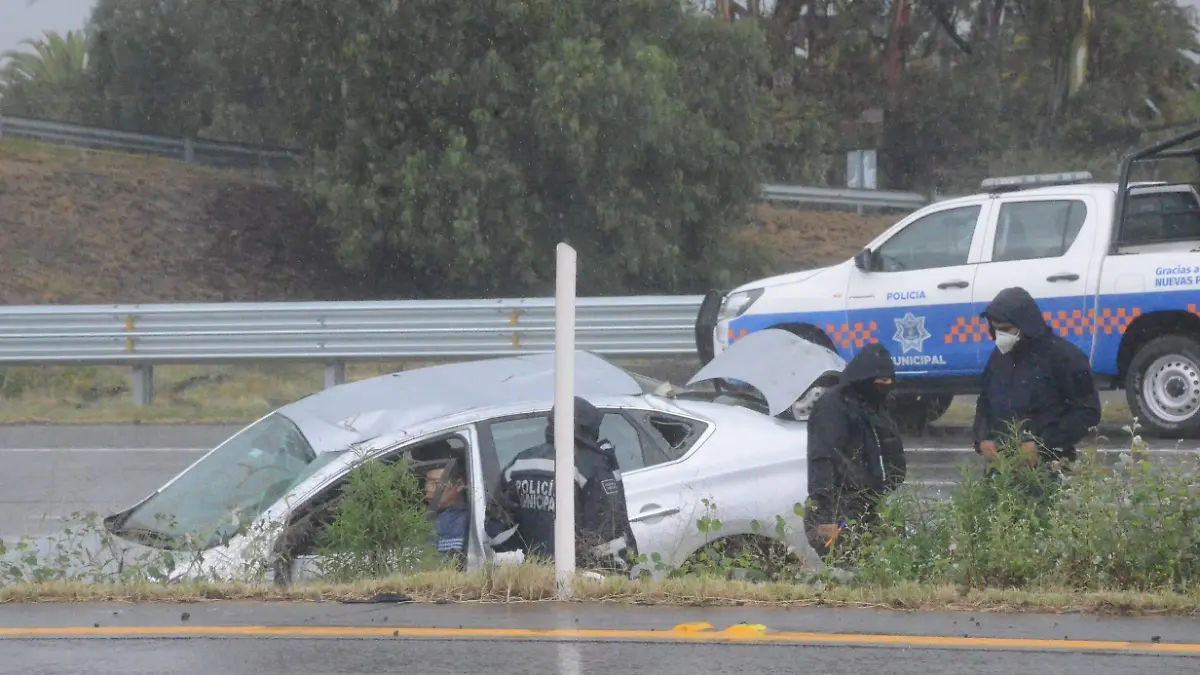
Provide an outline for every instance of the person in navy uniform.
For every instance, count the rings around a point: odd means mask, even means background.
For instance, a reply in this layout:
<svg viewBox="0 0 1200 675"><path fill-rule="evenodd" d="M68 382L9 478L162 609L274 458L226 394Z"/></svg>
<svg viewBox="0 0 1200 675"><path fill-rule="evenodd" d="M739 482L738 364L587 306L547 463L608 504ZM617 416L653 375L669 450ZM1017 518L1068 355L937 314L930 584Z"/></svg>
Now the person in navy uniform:
<svg viewBox="0 0 1200 675"><path fill-rule="evenodd" d="M1044 468L1055 459L1069 465L1077 458L1076 446L1101 419L1101 405L1088 356L1078 347L1053 332L1034 298L1022 287L1011 287L1000 291L980 316L986 318L995 346L984 368L973 426L974 445L976 452L989 459L1000 455L1001 440L1011 435L1013 426L1019 425L1019 453L1029 465Z"/></svg>
<svg viewBox="0 0 1200 675"><path fill-rule="evenodd" d="M450 560L461 570L465 565L466 555L466 544L470 520L470 511L466 496L466 484L464 478L452 467L449 473L443 468L435 468L426 472L425 492L427 500L437 513L434 531L437 551ZM442 488L440 498L436 493ZM437 504L432 503L436 496Z"/></svg>
<svg viewBox="0 0 1200 675"><path fill-rule="evenodd" d="M826 557L836 547L852 555L857 545L859 527L869 527L876 519L878 499L905 482L907 468L903 445L898 428L887 412L886 401L894 384L895 372L890 353L881 344L873 343L863 348L847 365L839 377L839 383L824 393L815 403L807 423L807 468L809 495L804 517L808 541L821 557ZM845 532L851 522L857 523L848 536Z"/></svg>
<svg viewBox="0 0 1200 675"><path fill-rule="evenodd" d="M577 568L610 571L629 570L637 556L637 546L628 518L624 487L612 445L599 437L603 414L587 400L577 396L574 400L575 520ZM495 513L489 517L488 531L494 551L522 550L527 560L533 557L553 560L555 544L555 459L553 414L551 410L544 443L522 451L504 468L492 502Z"/></svg>

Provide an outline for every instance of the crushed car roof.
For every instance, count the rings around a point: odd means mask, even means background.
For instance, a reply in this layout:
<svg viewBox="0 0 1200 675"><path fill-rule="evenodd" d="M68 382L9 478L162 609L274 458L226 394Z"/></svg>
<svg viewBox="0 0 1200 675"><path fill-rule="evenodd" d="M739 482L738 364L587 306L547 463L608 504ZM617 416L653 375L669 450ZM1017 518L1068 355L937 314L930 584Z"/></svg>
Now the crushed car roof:
<svg viewBox="0 0 1200 675"><path fill-rule="evenodd" d="M531 400L552 400L554 395L554 353L544 353L432 366L375 377L333 387L282 407L277 411L296 423L317 452L338 449L388 432L410 428L425 422L475 409ZM642 386L630 373L592 353L577 350L575 357L576 378L575 387L578 394L638 395L644 393Z"/></svg>

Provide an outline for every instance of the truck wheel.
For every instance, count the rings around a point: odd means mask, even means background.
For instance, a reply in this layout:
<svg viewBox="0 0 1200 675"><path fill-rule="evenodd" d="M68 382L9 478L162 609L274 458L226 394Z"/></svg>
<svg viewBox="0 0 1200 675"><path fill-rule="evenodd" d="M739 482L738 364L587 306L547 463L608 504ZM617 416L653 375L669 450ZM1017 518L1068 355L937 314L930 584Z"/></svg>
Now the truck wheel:
<svg viewBox="0 0 1200 675"><path fill-rule="evenodd" d="M1200 423L1200 343L1191 338L1177 335L1169 335L1151 340L1138 349L1129 365L1126 388L1128 406L1140 425L1155 435L1164 436L1180 436L1195 431Z"/></svg>
<svg viewBox="0 0 1200 675"><path fill-rule="evenodd" d="M910 432L923 433L928 425L938 419L947 412L953 400L953 396L925 394L921 395L907 394L902 394L896 396L891 408L894 419L904 432Z"/></svg>

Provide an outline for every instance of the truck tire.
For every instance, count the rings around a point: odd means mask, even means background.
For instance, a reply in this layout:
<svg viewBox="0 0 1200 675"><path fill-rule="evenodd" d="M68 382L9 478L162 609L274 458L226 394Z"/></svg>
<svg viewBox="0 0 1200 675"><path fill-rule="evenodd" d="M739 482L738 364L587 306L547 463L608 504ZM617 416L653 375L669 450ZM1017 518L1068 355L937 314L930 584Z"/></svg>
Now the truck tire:
<svg viewBox="0 0 1200 675"><path fill-rule="evenodd" d="M898 394L891 406L892 415L902 431L907 432L924 433L926 427L946 413L953 401L953 395L924 394L920 395L906 394Z"/></svg>
<svg viewBox="0 0 1200 675"><path fill-rule="evenodd" d="M1148 341L1137 350L1129 365L1126 383L1126 395L1129 408L1139 425L1154 435L1165 437L1178 437L1188 435L1200 428L1200 341L1180 335L1168 335Z"/></svg>

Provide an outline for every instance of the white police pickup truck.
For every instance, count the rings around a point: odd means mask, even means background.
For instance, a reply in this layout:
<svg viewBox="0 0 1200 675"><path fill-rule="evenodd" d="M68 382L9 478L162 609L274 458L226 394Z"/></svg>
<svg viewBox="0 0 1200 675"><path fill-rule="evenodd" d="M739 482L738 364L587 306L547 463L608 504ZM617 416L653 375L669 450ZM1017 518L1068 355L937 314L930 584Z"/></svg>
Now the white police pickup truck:
<svg viewBox="0 0 1200 675"><path fill-rule="evenodd" d="M697 348L704 363L734 340L763 328L780 327L834 349L848 361L867 343L882 342L892 354L897 371L898 413L907 427L921 426L943 415L955 395L977 393L979 377L994 345L979 314L1002 288L1021 285L1036 298L1051 328L1087 352L1101 389L1125 388L1131 411L1152 434L1182 435L1200 428L1200 197L1190 183L1128 182L1134 163L1169 158L1200 158L1200 148L1176 149L1200 135L1198 129L1130 155L1122 162L1118 183L1096 183L1087 172L988 179L979 194L936 202L909 214L844 263L750 282L725 293L710 290L696 320Z"/></svg>

